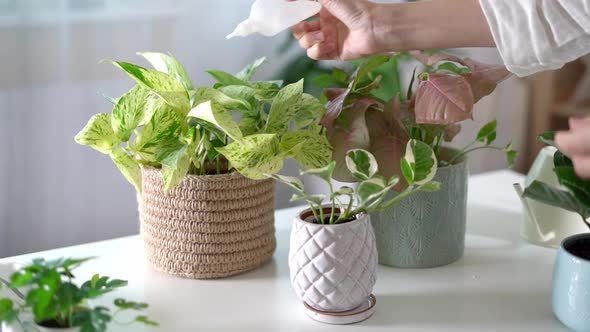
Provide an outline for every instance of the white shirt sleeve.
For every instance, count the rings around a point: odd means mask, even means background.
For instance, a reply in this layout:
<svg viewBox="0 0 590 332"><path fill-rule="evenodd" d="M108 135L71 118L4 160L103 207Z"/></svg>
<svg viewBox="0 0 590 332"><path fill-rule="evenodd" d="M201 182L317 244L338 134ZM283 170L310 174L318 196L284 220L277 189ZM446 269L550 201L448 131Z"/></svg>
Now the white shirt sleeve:
<svg viewBox="0 0 590 332"><path fill-rule="evenodd" d="M590 0L480 0L481 6L490 26L495 42L507 68L516 75L521 77L530 75L540 71L560 68L565 64L582 56L590 53Z"/></svg>

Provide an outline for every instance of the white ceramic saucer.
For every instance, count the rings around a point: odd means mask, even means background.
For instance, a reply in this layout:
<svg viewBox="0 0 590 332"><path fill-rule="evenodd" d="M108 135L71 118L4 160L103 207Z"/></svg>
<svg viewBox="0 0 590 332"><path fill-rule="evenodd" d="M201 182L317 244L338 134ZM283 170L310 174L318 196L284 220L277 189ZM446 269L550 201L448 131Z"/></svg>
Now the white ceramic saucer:
<svg viewBox="0 0 590 332"><path fill-rule="evenodd" d="M365 320L372 316L375 310L376 298L374 295L370 295L362 305L355 309L349 311L336 313L320 311L313 308L304 302L304 309L306 314L311 318L317 321L324 323L338 325L354 324Z"/></svg>

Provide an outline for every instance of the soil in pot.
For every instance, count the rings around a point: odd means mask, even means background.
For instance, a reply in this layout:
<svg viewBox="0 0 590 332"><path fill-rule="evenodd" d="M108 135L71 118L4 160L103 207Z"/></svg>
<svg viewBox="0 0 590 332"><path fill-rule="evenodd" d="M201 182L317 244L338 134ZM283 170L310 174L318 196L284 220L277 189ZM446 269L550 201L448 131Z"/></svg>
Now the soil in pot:
<svg viewBox="0 0 590 332"><path fill-rule="evenodd" d="M576 257L590 261L590 238L584 238L580 239L577 239L571 242L564 245L565 250Z"/></svg>
<svg viewBox="0 0 590 332"><path fill-rule="evenodd" d="M312 224L320 224L329 225L330 223L330 218L331 208L324 208L324 221L323 223L316 219L313 213L314 212L308 211L301 216L302 220ZM344 224L352 222L356 220L358 220L354 217L350 219L342 222L337 223L339 224ZM335 215L336 220L339 216L339 210Z"/></svg>

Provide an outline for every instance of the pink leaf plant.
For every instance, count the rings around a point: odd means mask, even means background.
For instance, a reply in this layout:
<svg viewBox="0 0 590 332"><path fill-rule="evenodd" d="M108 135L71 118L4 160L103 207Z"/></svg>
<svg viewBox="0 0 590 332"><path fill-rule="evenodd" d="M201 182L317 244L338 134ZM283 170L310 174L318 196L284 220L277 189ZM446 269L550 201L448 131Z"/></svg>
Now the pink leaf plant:
<svg viewBox="0 0 590 332"><path fill-rule="evenodd" d="M417 139L429 144L438 155L443 141L451 142L461 131L460 123L473 118L474 105L484 97L492 93L498 84L512 75L504 66L484 64L468 58L463 59L449 54L439 53L431 55L417 51L409 53L426 67L425 71L418 75L414 74L406 96L402 95L398 72L390 73L397 77L398 87L391 87L398 90L395 96L389 100L382 100L374 93L375 89L380 88L385 80L376 69L390 61L396 61L401 55L386 56L381 55L370 58L357 67L356 71L348 78L348 86L344 88L330 88L325 90L325 95L328 99L327 112L322 121L330 141L334 148L333 157L337 164L333 177L337 180L350 183L354 180L344 162L347 151L351 149L365 149L371 152L378 161L380 170L387 176L400 173L400 159L403 155L405 147L410 139ZM479 133L475 143L480 142L485 143L485 148L490 148L496 134L495 122L489 124ZM513 161L515 153L509 145L504 148L498 148L510 154L509 163ZM416 92L412 92L416 78L418 80ZM472 152L467 147L462 153Z"/></svg>

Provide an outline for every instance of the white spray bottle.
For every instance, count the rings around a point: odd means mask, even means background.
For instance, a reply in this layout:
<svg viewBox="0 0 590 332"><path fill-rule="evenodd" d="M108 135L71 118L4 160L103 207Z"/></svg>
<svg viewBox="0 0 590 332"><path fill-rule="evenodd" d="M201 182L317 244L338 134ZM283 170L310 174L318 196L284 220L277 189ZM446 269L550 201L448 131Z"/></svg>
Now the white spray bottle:
<svg viewBox="0 0 590 332"><path fill-rule="evenodd" d="M307 0L288 1L286 0L256 0L253 4L251 10L250 17L238 25L233 33L227 36L227 40L236 37L244 37L256 33L269 37L274 36L298 23L319 13L322 5L318 2Z"/></svg>

